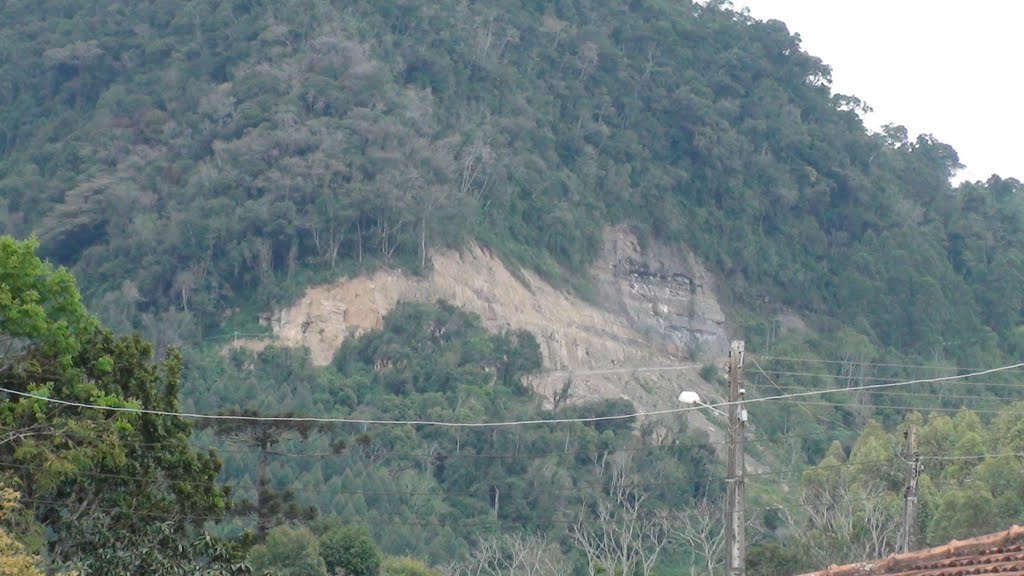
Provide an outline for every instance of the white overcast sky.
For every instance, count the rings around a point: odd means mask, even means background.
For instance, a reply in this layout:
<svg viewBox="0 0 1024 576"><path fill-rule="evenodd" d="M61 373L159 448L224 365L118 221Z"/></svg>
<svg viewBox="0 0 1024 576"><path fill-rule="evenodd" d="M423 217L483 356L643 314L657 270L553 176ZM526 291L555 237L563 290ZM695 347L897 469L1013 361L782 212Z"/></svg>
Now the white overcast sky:
<svg viewBox="0 0 1024 576"><path fill-rule="evenodd" d="M747 7L758 20L777 19L786 23L790 31L800 34L803 49L833 67L833 91L859 97L875 110L866 119L867 127L875 130L887 123L904 124L912 136L925 132L954 147L967 168L956 179L985 180L992 174L1024 180L1024 0L744 0L733 0L736 9Z"/></svg>

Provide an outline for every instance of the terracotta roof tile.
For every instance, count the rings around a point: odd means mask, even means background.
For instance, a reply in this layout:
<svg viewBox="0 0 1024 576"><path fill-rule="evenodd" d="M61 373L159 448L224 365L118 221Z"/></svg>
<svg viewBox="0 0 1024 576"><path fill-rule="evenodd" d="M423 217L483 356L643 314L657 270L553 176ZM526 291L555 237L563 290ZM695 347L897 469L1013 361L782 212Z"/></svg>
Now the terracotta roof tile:
<svg viewBox="0 0 1024 576"><path fill-rule="evenodd" d="M1014 526L1006 531L961 541L953 541L946 545L899 555L892 555L885 559L832 567L802 576L986 576L990 575L1007 576L1024 576L1024 527Z"/></svg>

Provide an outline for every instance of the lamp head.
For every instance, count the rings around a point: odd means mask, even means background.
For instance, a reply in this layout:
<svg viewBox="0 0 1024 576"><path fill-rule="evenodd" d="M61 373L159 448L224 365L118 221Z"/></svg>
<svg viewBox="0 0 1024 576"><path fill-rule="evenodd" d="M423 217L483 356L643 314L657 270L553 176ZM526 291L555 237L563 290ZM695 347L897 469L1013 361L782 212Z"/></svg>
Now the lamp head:
<svg viewBox="0 0 1024 576"><path fill-rule="evenodd" d="M702 403L699 396L696 392L692 391L684 391L679 394L678 398L679 402L686 404L693 405Z"/></svg>

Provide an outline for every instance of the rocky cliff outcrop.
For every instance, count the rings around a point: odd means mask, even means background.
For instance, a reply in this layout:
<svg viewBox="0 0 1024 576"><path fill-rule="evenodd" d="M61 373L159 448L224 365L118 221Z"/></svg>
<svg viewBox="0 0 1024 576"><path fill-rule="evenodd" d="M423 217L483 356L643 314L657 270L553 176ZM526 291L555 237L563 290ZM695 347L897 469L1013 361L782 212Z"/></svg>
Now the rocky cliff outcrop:
<svg viewBox="0 0 1024 576"><path fill-rule="evenodd" d="M619 312L637 332L672 355L693 360L724 357L729 350L725 315L716 298L713 277L691 253L681 248L674 249L656 244L642 251L635 236L624 229L612 229L605 236L605 247L593 271L603 306Z"/></svg>
<svg viewBox="0 0 1024 576"><path fill-rule="evenodd" d="M676 407L675 398L680 389L695 389L712 398L721 396L697 375L703 362L722 362L728 346L725 316L714 294L714 279L690 253L658 245L642 251L635 236L619 227L606 232L604 248L592 271L598 297L592 303L554 287L530 271L513 274L498 258L474 244L461 251L443 251L432 254L432 270L425 279L389 269L309 289L298 302L269 316L276 344L309 347L314 363L327 364L346 339L381 326L383 316L399 301L444 299L464 309L477 313L491 330L526 329L535 334L541 346L546 372L533 378L530 384L551 403L571 378L568 402L601 398L628 398L640 409L653 410ZM238 344L258 348L270 341L249 341Z"/></svg>

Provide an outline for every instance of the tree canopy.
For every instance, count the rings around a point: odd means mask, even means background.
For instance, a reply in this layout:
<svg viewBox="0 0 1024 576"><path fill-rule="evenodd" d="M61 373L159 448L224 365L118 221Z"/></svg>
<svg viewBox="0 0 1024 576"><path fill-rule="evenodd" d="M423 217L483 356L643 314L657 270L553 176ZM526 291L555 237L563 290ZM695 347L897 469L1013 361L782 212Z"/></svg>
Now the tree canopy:
<svg viewBox="0 0 1024 576"><path fill-rule="evenodd" d="M1020 181L997 178L952 188L948 181L960 164L952 146L894 125L870 134L858 117L867 104L831 90L829 66L805 51L781 21L758 21L722 2L550 3L290 0L276 3L140 3L131 11L84 1L9 2L3 7L5 57L0 63L0 232L39 235L43 254L75 270L94 309L116 330L140 329L161 349L169 343L191 343L217 329L225 312L243 303L281 303L309 283L381 263L422 270L431 247L461 245L471 238L557 281L582 289L607 224L629 224L644 238L685 243L733 285L740 302L781 304L853 327L879 345L969 365L1010 350L1010 335L1021 325Z"/></svg>
<svg viewBox="0 0 1024 576"><path fill-rule="evenodd" d="M229 504L228 491L214 482L221 464L212 454L199 452L189 447L190 425L180 418L132 411L138 409L175 412L178 406L180 358L172 349L162 360L154 361L151 345L137 336L115 337L83 307L74 280L66 269L55 269L37 258L33 241L20 242L0 236L0 381L6 399L0 404L2 484L18 490L37 520L47 529L47 556L54 564L85 565L96 571L125 569L159 574L165 560L146 556L103 555L96 552L139 538L157 524L171 536L187 536L207 520L218 518ZM88 408L81 405L126 409L117 411ZM47 398L59 399L59 404L48 403Z"/></svg>

